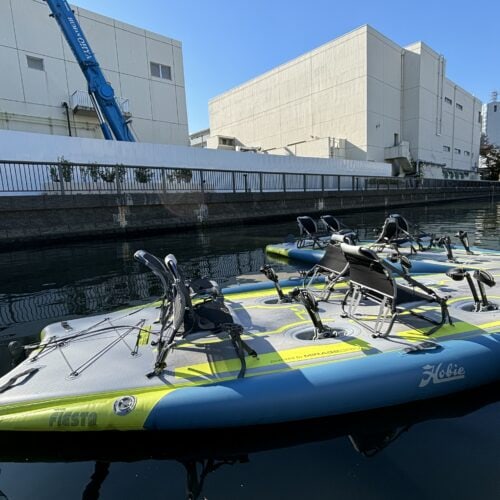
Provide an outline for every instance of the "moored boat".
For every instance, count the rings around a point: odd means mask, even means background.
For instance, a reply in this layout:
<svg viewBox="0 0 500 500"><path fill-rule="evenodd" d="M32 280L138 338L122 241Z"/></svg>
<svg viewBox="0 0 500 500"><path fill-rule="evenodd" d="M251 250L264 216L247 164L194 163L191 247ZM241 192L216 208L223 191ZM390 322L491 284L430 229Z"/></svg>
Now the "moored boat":
<svg viewBox="0 0 500 500"><path fill-rule="evenodd" d="M282 286L280 295L260 282L221 291L209 280L185 280L173 256L167 256L165 263L142 251L136 256L162 280L165 292L160 302L108 314L65 321L44 328L41 343L23 348L29 356L0 380L0 430L43 431L160 430L221 428L286 422L362 411L436 397L500 380L500 316L494 289L488 298L471 298L466 271L426 281L418 294L411 295L416 283L397 288L387 301L395 309L381 317L380 290L368 293L369 286L353 276L347 290L353 293L333 293L328 301L318 303L306 287ZM357 265L364 265L354 246L347 246ZM400 308L401 299L416 299ZM367 253L368 259L377 259L375 253ZM400 277L391 280L395 287Z"/></svg>

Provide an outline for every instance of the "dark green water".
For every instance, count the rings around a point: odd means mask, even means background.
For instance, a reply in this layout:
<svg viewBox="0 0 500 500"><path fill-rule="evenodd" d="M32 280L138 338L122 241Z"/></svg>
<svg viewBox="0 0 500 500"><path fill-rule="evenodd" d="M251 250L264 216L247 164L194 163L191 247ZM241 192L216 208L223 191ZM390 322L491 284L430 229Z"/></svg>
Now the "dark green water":
<svg viewBox="0 0 500 500"><path fill-rule="evenodd" d="M242 432L165 435L146 438L135 435L112 438L64 438L0 443L0 499L166 499L187 498L187 492L209 499L298 498L439 499L500 498L500 387L496 385L450 398L381 412L371 412L354 419L336 419ZM148 300L160 292L156 280L133 260L133 253L141 247L159 255L174 253L189 275L212 276L222 284L230 283L233 276L256 271L266 260L263 249L267 243L279 241L297 230L294 221L266 225L226 228L121 241L100 241L0 254L0 375L10 370L10 358L6 346L14 338L24 342L33 341L45 324L77 316L105 311ZM397 210L423 229L436 234L454 234L459 228L468 231L470 239L478 246L500 249L500 203L472 202ZM370 237L372 228L380 225L385 215L384 211L340 216L348 226L361 228L361 236Z"/></svg>

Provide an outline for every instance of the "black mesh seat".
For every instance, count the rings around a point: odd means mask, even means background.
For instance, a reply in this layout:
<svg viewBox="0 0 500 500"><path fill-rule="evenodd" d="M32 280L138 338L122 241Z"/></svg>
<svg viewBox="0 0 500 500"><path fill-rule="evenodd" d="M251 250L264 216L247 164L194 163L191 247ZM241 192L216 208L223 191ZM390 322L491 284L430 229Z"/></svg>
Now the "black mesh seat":
<svg viewBox="0 0 500 500"><path fill-rule="evenodd" d="M392 214L387 217L374 245L383 246L388 245L395 249L405 245L410 247L412 252L422 251L432 247L434 240L434 236L417 230L413 235L408 220L399 214Z"/></svg>
<svg viewBox="0 0 500 500"><path fill-rule="evenodd" d="M170 254L165 257L164 262L152 255L142 250L133 255L137 260L149 267L162 282L165 290L161 307L161 328L157 342L158 352L153 371L147 374L148 377L160 376L167 366L166 361L169 352L178 347L185 337L191 334L200 332L215 333L223 332L227 334L241 363L241 367L238 377L243 377L246 369L245 353L255 357L257 353L245 343L241 337L244 328L235 322L229 310L224 303L224 298L219 292L217 284L209 279L186 280L174 256ZM193 298L199 299L200 294L204 295L201 299L193 302Z"/></svg>
<svg viewBox="0 0 500 500"><path fill-rule="evenodd" d="M319 231L316 223L311 217L307 216L300 216L296 218L299 228L299 237L297 241L297 247L300 248L311 245L314 248L320 248L328 244L328 241L324 242L319 239L328 235L326 234L328 233Z"/></svg>
<svg viewBox="0 0 500 500"><path fill-rule="evenodd" d="M341 243L341 249L349 265L350 279L350 287L343 300L342 306L345 316L364 324L376 336L387 336L390 332L396 319L402 311L406 311L435 325L427 334L432 334L448 320L451 325L451 320L447 309L446 298L440 296L434 291L411 277L405 272L380 259L375 252L367 248L348 245ZM365 298L380 305L379 311L373 327L363 322L355 315L360 304L361 298ZM438 322L432 318L416 313L413 309L426 303L438 303L441 308L441 317ZM406 284L398 283L395 278L399 276L405 278ZM388 320L388 325L384 327Z"/></svg>
<svg viewBox="0 0 500 500"><path fill-rule="evenodd" d="M384 222L382 229L375 242L375 244L380 245L400 246L407 242L412 241L410 235L401 228L399 223L400 221L399 216L390 215Z"/></svg>
<svg viewBox="0 0 500 500"><path fill-rule="evenodd" d="M318 296L319 300L323 300L327 301L334 290L334 286L338 283L346 281L349 275L349 265L345 258L341 248L340 243L349 241L347 237L340 235L332 235L330 242L325 249L325 253L321 260L306 273L304 277L304 287L314 294ZM325 282L324 287L320 289L313 286L319 277L325 277Z"/></svg>
<svg viewBox="0 0 500 500"><path fill-rule="evenodd" d="M227 308L224 304L222 296L218 294L218 287L216 283L204 278L191 281L186 280L177 262L176 257L170 254L165 257L165 266L172 274L179 288L179 292L183 294L186 306L183 337L191 333L202 330L216 330L220 329L221 325L235 323ZM197 298L200 294L204 300L200 303L193 304L193 298ZM206 292L210 291L211 295Z"/></svg>
<svg viewBox="0 0 500 500"><path fill-rule="evenodd" d="M421 231L415 227L412 230L408 221L408 220L399 214L393 214L390 216L396 219L399 228L399 232L402 239L406 238L410 241L416 243L421 251L429 248L432 246L434 237L430 234Z"/></svg>
<svg viewBox="0 0 500 500"><path fill-rule="evenodd" d="M331 215L322 215L320 218L321 222L323 223L329 233L337 233L342 229L343 229L342 225L338 219Z"/></svg>
<svg viewBox="0 0 500 500"><path fill-rule="evenodd" d="M336 234L343 235L347 235L353 243L357 239L357 235L355 231L343 225L341 221L335 217L331 215L323 215L320 217L320 221L325 228L327 232L332 235Z"/></svg>

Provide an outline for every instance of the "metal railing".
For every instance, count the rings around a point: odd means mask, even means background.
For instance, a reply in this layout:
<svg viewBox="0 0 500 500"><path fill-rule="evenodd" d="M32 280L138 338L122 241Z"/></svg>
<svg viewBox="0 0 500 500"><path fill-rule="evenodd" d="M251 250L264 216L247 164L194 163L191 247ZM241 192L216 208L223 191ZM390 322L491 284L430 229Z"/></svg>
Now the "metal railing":
<svg viewBox="0 0 500 500"><path fill-rule="evenodd" d="M88 92L84 91L76 90L70 97L70 105L73 111L80 109L95 112L93 103ZM115 99L122 112L126 115L130 115L130 104L128 99L117 96L115 96Z"/></svg>
<svg viewBox="0 0 500 500"><path fill-rule="evenodd" d="M270 192L323 192L342 191L438 189L442 188L471 189L490 189L499 183L492 181L380 177L302 173L257 172L234 170L215 170L209 169L136 166L72 163L64 161L57 163L49 163L0 161L0 193L25 194L94 194L98 193L175 192L259 193Z"/></svg>

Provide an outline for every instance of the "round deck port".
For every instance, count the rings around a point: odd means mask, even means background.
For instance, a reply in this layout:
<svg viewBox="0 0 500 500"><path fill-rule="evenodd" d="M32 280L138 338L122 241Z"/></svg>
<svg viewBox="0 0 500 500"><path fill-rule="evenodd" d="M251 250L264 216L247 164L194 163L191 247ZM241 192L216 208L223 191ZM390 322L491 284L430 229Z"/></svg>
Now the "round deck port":
<svg viewBox="0 0 500 500"><path fill-rule="evenodd" d="M317 339L314 339L315 332L314 327L312 325L304 325L303 327L295 328L289 332L290 336L297 340L309 342L324 341L333 341L337 339L345 340L348 337L353 337L355 333L355 328L345 325L327 325L331 328L331 332L327 332L326 336L321 336Z"/></svg>
<svg viewBox="0 0 500 500"><path fill-rule="evenodd" d="M471 300L466 301L461 301L454 304L453 303L453 307L460 309L464 311L478 313L486 313L496 311L500 309L500 303L493 301L489 301L491 307L485 308L480 309L478 312L475 302Z"/></svg>

